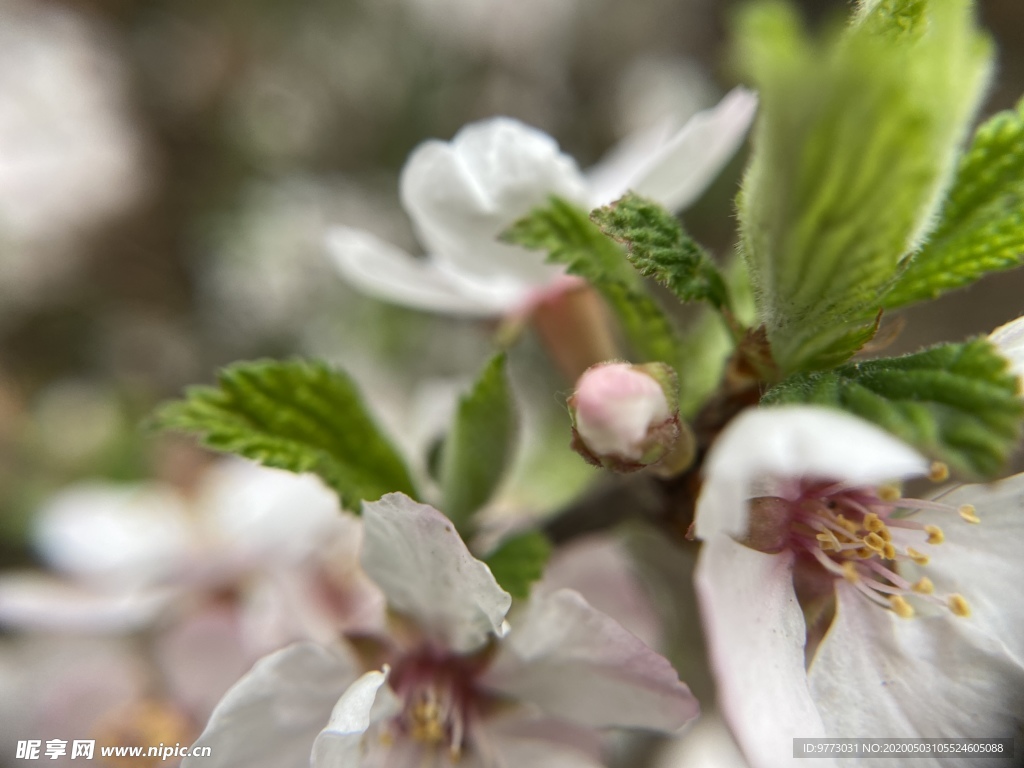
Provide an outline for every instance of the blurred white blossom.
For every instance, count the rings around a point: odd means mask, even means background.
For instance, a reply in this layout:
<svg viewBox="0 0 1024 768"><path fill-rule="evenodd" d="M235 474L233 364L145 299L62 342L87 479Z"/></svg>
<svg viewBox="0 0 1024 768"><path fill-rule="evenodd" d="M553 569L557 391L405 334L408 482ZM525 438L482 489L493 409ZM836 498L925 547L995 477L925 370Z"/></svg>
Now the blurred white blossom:
<svg viewBox="0 0 1024 768"><path fill-rule="evenodd" d="M100 25L67 6L21 0L1 0L0 5L0 306L35 301L73 271L82 235L136 205L148 191L151 170L138 126L132 120L127 97L128 75L110 35Z"/></svg>
<svg viewBox="0 0 1024 768"><path fill-rule="evenodd" d="M670 134L655 131L630 142L583 176L573 159L562 153L553 138L512 118L494 118L465 126L450 142L428 141L415 150L403 169L400 183L401 199L428 254L421 260L363 230L336 226L327 240L335 263L347 281L374 296L421 309L464 315L491 316L522 310L540 294L577 285L579 280L566 278L561 266L545 263L543 254L496 241L500 232L554 194L588 208L607 203L631 189L677 211L694 202L741 144L756 109L756 97L748 91L736 88L716 107L693 117L684 127Z"/></svg>

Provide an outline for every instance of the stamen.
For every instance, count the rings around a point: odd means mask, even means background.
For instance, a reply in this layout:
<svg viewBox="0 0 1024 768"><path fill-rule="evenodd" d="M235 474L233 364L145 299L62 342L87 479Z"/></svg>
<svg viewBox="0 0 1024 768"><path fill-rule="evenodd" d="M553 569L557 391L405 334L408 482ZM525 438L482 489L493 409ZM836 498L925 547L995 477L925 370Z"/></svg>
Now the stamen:
<svg viewBox="0 0 1024 768"><path fill-rule="evenodd" d="M923 566L929 563L930 558L911 547L907 547L905 551L906 555L912 559L917 565Z"/></svg>
<svg viewBox="0 0 1024 768"><path fill-rule="evenodd" d="M875 533L885 529L885 524L876 513L869 513L864 517L863 527L870 532Z"/></svg>
<svg viewBox="0 0 1024 768"><path fill-rule="evenodd" d="M934 483L939 483L944 482L949 478L950 474L949 468L946 464L937 461L932 463L928 475L928 479Z"/></svg>
<svg viewBox="0 0 1024 768"><path fill-rule="evenodd" d="M928 577L923 577L912 586L912 590L917 593L926 595L934 593L934 584Z"/></svg>
<svg viewBox="0 0 1024 768"><path fill-rule="evenodd" d="M960 515L966 522L974 524L981 523L980 518L977 516L975 507L969 503L959 506L958 511Z"/></svg>
<svg viewBox="0 0 1024 768"><path fill-rule="evenodd" d="M970 607L965 598L958 594L951 594L947 599L947 604L949 608L956 616L963 617L969 617L971 613Z"/></svg>
<svg viewBox="0 0 1024 768"><path fill-rule="evenodd" d="M863 539L864 546L877 553L881 553L886 542L876 533L871 533Z"/></svg>
<svg viewBox="0 0 1024 768"><path fill-rule="evenodd" d="M843 563L842 568L844 578L851 583L856 583L860 581L861 577L854 563L848 561L848 562Z"/></svg>
<svg viewBox="0 0 1024 768"><path fill-rule="evenodd" d="M935 525L926 525L924 529L928 534L927 544L938 545L944 543L944 534L941 528Z"/></svg>
<svg viewBox="0 0 1024 768"><path fill-rule="evenodd" d="M889 598L889 604L893 611L901 618L908 619L914 616L914 609L902 596L894 595Z"/></svg>
<svg viewBox="0 0 1024 768"><path fill-rule="evenodd" d="M898 486L887 484L879 487L877 492L880 500L887 502L892 502L898 500L902 495Z"/></svg>
<svg viewBox="0 0 1024 768"><path fill-rule="evenodd" d="M883 547L882 553L884 558L888 560L894 560L896 557L896 550L894 545L890 542L886 542Z"/></svg>

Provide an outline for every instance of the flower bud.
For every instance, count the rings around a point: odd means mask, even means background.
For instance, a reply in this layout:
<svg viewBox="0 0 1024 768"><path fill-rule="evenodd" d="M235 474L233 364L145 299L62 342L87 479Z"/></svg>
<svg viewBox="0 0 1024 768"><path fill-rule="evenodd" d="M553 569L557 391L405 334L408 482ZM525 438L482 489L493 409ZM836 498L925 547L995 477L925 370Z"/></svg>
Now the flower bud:
<svg viewBox="0 0 1024 768"><path fill-rule="evenodd" d="M673 449L680 437L675 374L669 366L659 363L640 366L614 362L592 366L579 379L575 393L568 400L573 422L573 448L590 463L620 472L634 471L660 461Z"/></svg>

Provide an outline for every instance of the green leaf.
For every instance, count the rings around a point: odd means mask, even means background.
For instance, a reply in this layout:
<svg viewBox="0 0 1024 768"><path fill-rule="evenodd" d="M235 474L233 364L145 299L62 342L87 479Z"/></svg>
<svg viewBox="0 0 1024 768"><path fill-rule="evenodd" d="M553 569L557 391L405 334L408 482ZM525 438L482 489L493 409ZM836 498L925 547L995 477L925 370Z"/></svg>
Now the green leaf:
<svg viewBox="0 0 1024 768"><path fill-rule="evenodd" d="M1019 266L1024 258L1024 99L1015 110L1007 110L996 115L979 128L968 151L961 160L957 174L937 227L919 252L913 256L891 292L885 298L886 308L893 308L936 297L945 292L970 284L987 273Z"/></svg>
<svg viewBox="0 0 1024 768"><path fill-rule="evenodd" d="M990 72L991 46L977 30L969 0L888 0L862 3L853 24L820 42L809 39L789 6L779 2L758 2L739 18L740 62L760 91L761 109L752 158L739 200L742 247L754 283L759 319L765 324L776 362L783 373L831 367L844 361L872 336L884 296L897 277L902 257L919 247L954 170L957 147L965 133Z"/></svg>
<svg viewBox="0 0 1024 768"><path fill-rule="evenodd" d="M515 423L513 403L506 372L506 356L500 353L490 360L471 390L460 401L452 428L444 443L440 476L444 512L463 533L469 518L489 500L509 463L512 454Z"/></svg>
<svg viewBox="0 0 1024 768"><path fill-rule="evenodd" d="M185 399L167 403L155 414L158 427L197 433L205 446L220 451L235 453L268 466L292 471L316 473L338 493L345 508L358 512L361 500L375 500L387 492L398 491L416 497L414 485L402 458L367 413L354 382L344 373L317 361L262 361L235 364L220 371L217 385L188 388Z"/></svg>
<svg viewBox="0 0 1024 768"><path fill-rule="evenodd" d="M940 345L915 354L845 365L829 372L797 374L768 391L761 402L766 405L800 403L836 406L873 422L927 454L967 474L993 477L1003 467L1020 437L1024 403L1017 394L1017 378L1009 372L1007 362L986 339L975 339L965 343Z"/></svg>
<svg viewBox="0 0 1024 768"><path fill-rule="evenodd" d="M551 544L543 534L537 531L532 531L512 537L504 542L483 561L489 566L497 582L515 598L523 599L529 596L531 585L541 577L552 550Z"/></svg>
<svg viewBox="0 0 1024 768"><path fill-rule="evenodd" d="M671 291L683 302L707 301L719 309L727 308L729 304L728 294L725 282L711 258L695 241L686 234L677 218L658 204L629 191L623 198L609 205L592 211L590 217L605 235L625 245L628 260L644 277L652 277Z"/></svg>
<svg viewBox="0 0 1024 768"><path fill-rule="evenodd" d="M605 236L589 219L586 213L572 204L553 196L547 208L536 209L505 231L501 237L504 241L536 250L547 250L549 261L566 265L567 271L588 281L600 292L617 316L630 343L641 362L660 361L675 363L678 356L676 331L668 318L645 290L639 276L630 265L620 246Z"/></svg>

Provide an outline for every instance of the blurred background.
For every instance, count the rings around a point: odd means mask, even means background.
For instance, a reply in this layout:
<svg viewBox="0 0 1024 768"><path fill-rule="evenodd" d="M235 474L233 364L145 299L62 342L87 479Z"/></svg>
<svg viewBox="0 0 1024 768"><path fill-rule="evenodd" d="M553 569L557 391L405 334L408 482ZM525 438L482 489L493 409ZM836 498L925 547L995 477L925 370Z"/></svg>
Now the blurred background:
<svg viewBox="0 0 1024 768"><path fill-rule="evenodd" d="M154 405L234 360L264 356L317 355L342 363L367 386L409 387L427 377L463 376L479 367L494 329L389 307L357 294L338 278L324 256L323 232L331 223L356 224L416 253L418 247L398 200L397 175L408 153L425 138L449 138L466 122L497 114L512 115L551 134L585 168L624 136L669 114L680 119L714 103L733 83L727 45L731 1L711 0L374 0L0 0L0 569L18 569L38 563L33 517L59 489L87 480L136 481L157 478L188 489L209 459L183 442L139 427ZM988 330L1024 312L1024 274L999 275L939 303L912 311L893 352ZM1017 0L980 0L980 16L999 44L999 68L984 114L1012 106L1024 91L1024 5ZM722 257L733 248L732 198L743 155L686 216L687 228ZM840 0L802 0L808 17L820 22L848 11ZM0 662L0 696L7 695Z"/></svg>

